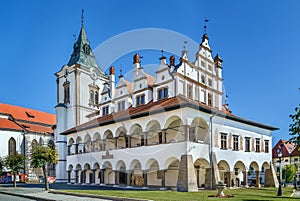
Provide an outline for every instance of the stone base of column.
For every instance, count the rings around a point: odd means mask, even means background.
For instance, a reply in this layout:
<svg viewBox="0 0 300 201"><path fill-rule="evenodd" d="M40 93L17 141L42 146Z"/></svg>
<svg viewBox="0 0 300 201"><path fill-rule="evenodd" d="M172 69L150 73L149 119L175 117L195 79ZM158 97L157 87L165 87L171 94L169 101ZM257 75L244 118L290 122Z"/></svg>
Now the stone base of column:
<svg viewBox="0 0 300 201"><path fill-rule="evenodd" d="M186 192L193 192L198 191L197 181L195 171L193 162L192 155L182 155L181 158L179 168L178 178L177 185L177 191Z"/></svg>

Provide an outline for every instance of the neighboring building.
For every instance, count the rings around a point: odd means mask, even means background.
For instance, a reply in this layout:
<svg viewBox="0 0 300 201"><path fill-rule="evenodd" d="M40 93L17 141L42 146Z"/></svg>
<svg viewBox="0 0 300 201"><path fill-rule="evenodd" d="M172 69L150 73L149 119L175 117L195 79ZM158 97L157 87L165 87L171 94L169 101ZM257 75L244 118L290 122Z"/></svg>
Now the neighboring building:
<svg viewBox="0 0 300 201"><path fill-rule="evenodd" d="M39 144L42 145L49 145L54 146L54 137L55 115L40 111L7 104L0 103L0 132L1 136L0 149L0 156L3 157L17 153L25 155L27 159L25 165L25 173L29 175L29 180L37 180L39 176L43 176L40 170L30 167L30 157L32 149L35 146ZM54 165L49 165L49 175L55 176L55 169Z"/></svg>
<svg viewBox="0 0 300 201"><path fill-rule="evenodd" d="M283 167L287 165L293 164L295 165L297 170L296 177L295 176L296 181L300 181L300 170L299 172L300 164L300 157L299 146L292 142L287 140L281 140L283 139L279 140L273 148L272 151L273 164L275 168L277 176L279 176L280 169L279 168L279 158L277 152L276 154L276 149L279 148L281 149L282 156L281 160L282 164L282 168ZM285 181L285 178L283 174L282 177L283 181Z"/></svg>
<svg viewBox="0 0 300 201"><path fill-rule="evenodd" d="M233 115L227 105L223 105L223 93L222 60L218 54L214 58L210 47L208 35L204 34L194 62L190 61L187 56L187 51L183 50L179 63L175 64L175 57L171 56L168 64L165 56L161 57L154 76L145 73L140 63L140 58L138 54L133 55L133 82L126 81L122 75L116 83L114 66L110 68L110 72L107 76L97 65L83 26L82 27L69 62L56 73L57 79L57 104L56 108L57 126L55 136L60 158L57 167L57 181L81 184L102 184L170 188L176 187L178 191L196 191L199 187L214 188L216 181L223 180L229 187L248 185L247 179L251 169L256 176L253 184L260 186L260 180L261 170L265 170L265 186L274 186L276 182L275 170L271 168L272 156L271 150L272 138L272 132L277 128L252 121Z"/></svg>

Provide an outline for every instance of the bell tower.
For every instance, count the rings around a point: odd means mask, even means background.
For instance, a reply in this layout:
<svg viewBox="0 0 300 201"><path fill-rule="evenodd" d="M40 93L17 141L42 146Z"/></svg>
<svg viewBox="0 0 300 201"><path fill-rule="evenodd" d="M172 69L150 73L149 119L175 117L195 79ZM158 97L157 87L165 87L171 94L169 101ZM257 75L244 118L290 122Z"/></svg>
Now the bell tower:
<svg viewBox="0 0 300 201"><path fill-rule="evenodd" d="M59 157L58 163L56 166L56 182L67 182L67 173L68 167L66 167L67 146L68 144L66 136L59 134L66 130L77 126L88 121L87 115L98 110L99 109L100 95L104 85L109 79L97 64L95 58L85 31L84 24L83 12L82 10L81 27L78 37L73 46L73 51L67 65L65 65L56 73L57 91L56 120L57 127L55 133L55 139Z"/></svg>

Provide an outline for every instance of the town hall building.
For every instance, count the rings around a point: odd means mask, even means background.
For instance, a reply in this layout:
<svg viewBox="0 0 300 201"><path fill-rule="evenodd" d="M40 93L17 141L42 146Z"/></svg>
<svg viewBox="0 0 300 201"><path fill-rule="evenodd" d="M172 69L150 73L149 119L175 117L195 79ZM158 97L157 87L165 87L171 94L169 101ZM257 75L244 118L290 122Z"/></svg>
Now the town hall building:
<svg viewBox="0 0 300 201"><path fill-rule="evenodd" d="M223 95L222 58L217 54L213 56L208 35L204 33L194 60L190 60L187 55L187 51L183 50L179 62L172 56L168 59L164 56L159 58L156 70L154 75L150 75L145 72L141 63L139 54L133 54L133 81L128 81L122 75L116 80L115 67L110 67L108 75L98 66L82 23L80 33L73 47L73 52L69 61L55 74L57 78L57 94L55 139L59 154L59 161L56 167L57 182L65 182L77 184L116 185L114 186L172 189L180 191L196 191L200 188L213 189L218 181L224 181L228 187L240 187L249 185L248 177L253 175L251 182L255 185L274 186L277 182L272 162L272 132L277 128L240 117L233 114L222 99Z"/></svg>

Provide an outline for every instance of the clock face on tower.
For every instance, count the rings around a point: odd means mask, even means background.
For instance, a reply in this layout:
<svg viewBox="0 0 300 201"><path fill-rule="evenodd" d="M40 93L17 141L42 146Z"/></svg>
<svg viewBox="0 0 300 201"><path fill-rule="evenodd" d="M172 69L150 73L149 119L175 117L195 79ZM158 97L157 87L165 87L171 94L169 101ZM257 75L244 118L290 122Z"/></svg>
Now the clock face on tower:
<svg viewBox="0 0 300 201"><path fill-rule="evenodd" d="M84 53L88 55L90 54L90 49L91 49L89 45L90 44L84 44L83 49Z"/></svg>

